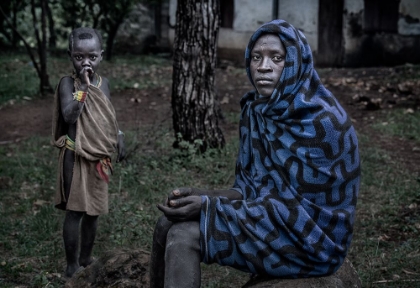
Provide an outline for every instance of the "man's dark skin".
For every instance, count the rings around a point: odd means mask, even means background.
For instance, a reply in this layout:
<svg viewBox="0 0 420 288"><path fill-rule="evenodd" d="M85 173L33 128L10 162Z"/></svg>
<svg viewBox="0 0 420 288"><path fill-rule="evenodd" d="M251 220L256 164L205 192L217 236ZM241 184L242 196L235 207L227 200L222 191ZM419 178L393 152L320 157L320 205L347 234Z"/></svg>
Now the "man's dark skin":
<svg viewBox="0 0 420 288"><path fill-rule="evenodd" d="M207 195L213 197L225 197L231 200L238 200L242 199L242 195L238 192L234 190L202 190L195 188L179 188L170 192L164 205L158 203L157 207L165 214L157 222L153 238L153 248L151 258L150 270L151 274L151 282L150 287L200 287L201 279L201 273L200 268L201 256L199 239L200 235L199 223L201 208L201 195Z"/></svg>
<svg viewBox="0 0 420 288"><path fill-rule="evenodd" d="M154 232L150 271L150 287L154 288L161 287L171 287L175 288L188 287L201 287L201 275L200 264L201 260L200 241L200 229L201 195L206 195L212 197L225 197L231 200L242 200L242 195L235 190L202 190L194 188L179 188L170 192L165 203L156 205L164 214L157 222ZM250 65L251 75L259 94L263 97L270 97L274 90L280 78L284 68L286 51L279 37L272 34L261 35L251 52L252 58Z"/></svg>
<svg viewBox="0 0 420 288"><path fill-rule="evenodd" d="M98 216L94 216L88 215L84 212L72 211L67 211L66 214L63 227L63 236L67 262L66 277L71 277L79 268L88 266L92 261L92 251L96 234ZM103 51L101 48L101 44L97 36L94 33L90 39L79 39L75 36L72 44L68 52L76 73L81 81L80 90L88 92L88 88L91 83L95 85L99 81L98 77L95 73L102 59ZM77 120L84 108L84 103L73 100L74 80L70 77L64 77L59 84L58 93L61 106L61 112L68 127L67 135L72 139L77 141L76 134ZM64 156L64 164L63 171L65 196L68 200L73 176L73 168L75 160L75 152L66 148ZM125 155L125 148L123 139L123 135L118 135L118 153L117 162L121 161ZM100 88L105 95L110 99L110 92L108 80L102 76L102 83ZM79 251L79 235L80 237L80 254Z"/></svg>

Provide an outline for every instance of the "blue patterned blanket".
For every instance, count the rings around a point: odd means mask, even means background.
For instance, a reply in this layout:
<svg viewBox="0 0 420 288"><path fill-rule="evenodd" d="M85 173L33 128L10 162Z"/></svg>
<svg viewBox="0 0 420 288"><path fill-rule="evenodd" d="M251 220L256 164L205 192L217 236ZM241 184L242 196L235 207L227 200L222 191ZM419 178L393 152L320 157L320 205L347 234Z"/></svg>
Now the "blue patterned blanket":
<svg viewBox="0 0 420 288"><path fill-rule="evenodd" d="M230 201L226 198L204 196L200 221L202 258L204 263L217 263L257 274L266 274L278 277L305 277L327 275L336 271L343 262L352 239L355 210L359 188L360 169L357 137L350 119L330 91L323 86L313 66L312 53L304 35L288 23L281 20L275 20L261 26L251 38L245 54L248 77L252 80L249 69L251 50L258 37L265 33L272 33L279 36L286 49L285 66L280 80L271 97L260 97L256 91L249 92L241 99L240 145L236 168L236 179L233 188L243 194L243 200Z"/></svg>

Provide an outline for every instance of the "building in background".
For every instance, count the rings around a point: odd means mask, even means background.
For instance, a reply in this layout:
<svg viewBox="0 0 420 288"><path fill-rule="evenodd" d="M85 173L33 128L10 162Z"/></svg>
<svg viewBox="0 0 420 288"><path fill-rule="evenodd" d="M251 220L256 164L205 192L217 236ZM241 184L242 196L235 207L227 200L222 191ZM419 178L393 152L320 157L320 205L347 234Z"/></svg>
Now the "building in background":
<svg viewBox="0 0 420 288"><path fill-rule="evenodd" d="M238 64L243 64L244 51L251 35L261 24L276 18L284 19L304 32L313 51L316 66L329 66L333 67L378 66L398 65L408 63L420 63L420 0L264 0L220 0L221 8L221 26L218 39L218 57L232 61ZM120 36L117 40L127 51L139 52L143 51L171 51L175 30L177 0L166 0L147 7L139 4L138 11L133 11L134 17L127 17L129 22L122 26Z"/></svg>

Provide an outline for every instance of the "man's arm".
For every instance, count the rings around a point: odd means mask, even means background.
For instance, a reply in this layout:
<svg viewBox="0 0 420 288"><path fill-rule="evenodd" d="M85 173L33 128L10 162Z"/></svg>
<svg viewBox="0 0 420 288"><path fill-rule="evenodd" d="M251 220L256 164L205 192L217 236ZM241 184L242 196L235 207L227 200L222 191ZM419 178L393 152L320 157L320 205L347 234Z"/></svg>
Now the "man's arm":
<svg viewBox="0 0 420 288"><path fill-rule="evenodd" d="M205 190L194 188L177 188L170 192L166 201L165 205L159 204L157 205L158 209L162 211L169 220L175 222L181 221L185 221L198 220L200 216L201 208L201 196L204 195L211 197L225 197L231 200L239 200L243 199L242 194L234 190Z"/></svg>
<svg viewBox="0 0 420 288"><path fill-rule="evenodd" d="M187 188L177 188L170 192L168 197L168 201L179 198L190 196L201 196L205 195L211 197L225 197L231 200L240 200L243 198L241 193L237 191L232 189L208 190L201 189L189 187Z"/></svg>

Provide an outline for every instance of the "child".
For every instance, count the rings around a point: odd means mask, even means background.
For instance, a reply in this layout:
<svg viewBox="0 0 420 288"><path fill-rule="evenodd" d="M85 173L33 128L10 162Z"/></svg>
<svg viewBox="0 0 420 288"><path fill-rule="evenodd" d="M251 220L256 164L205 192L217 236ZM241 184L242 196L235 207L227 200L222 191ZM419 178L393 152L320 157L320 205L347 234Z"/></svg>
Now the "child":
<svg viewBox="0 0 420 288"><path fill-rule="evenodd" d="M90 28L79 28L72 31L69 38L69 55L75 70L73 76L65 76L61 79L55 94L55 100L53 122L53 144L60 149L59 160L58 185L55 200L55 206L60 209L67 210L63 227L63 237L67 263L65 277L71 277L79 268L88 266L92 261L91 255L96 233L98 215L108 213L108 175L112 172L111 155L118 149L117 163L125 157L124 135L118 128L115 111L110 101L110 92L108 80L96 73L103 56L101 35L95 30Z"/></svg>

